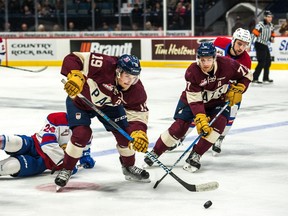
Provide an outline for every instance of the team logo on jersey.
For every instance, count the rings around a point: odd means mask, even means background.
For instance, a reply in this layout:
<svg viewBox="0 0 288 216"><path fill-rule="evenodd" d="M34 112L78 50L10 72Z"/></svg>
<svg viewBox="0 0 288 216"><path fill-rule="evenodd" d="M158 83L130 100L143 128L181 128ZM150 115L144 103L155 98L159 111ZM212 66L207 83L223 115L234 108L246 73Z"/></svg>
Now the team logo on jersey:
<svg viewBox="0 0 288 216"><path fill-rule="evenodd" d="M76 113L75 116L76 119L79 120L81 119L81 113Z"/></svg>
<svg viewBox="0 0 288 216"><path fill-rule="evenodd" d="M210 76L209 75L208 80L209 83L217 81L216 80L216 76Z"/></svg>
<svg viewBox="0 0 288 216"><path fill-rule="evenodd" d="M114 85L110 84L107 84L103 83L102 86L103 84L103 88L104 86L107 90L112 91L113 91Z"/></svg>
<svg viewBox="0 0 288 216"><path fill-rule="evenodd" d="M69 134L69 129L65 129L61 134L61 136L68 136Z"/></svg>
<svg viewBox="0 0 288 216"><path fill-rule="evenodd" d="M207 79L204 79L203 81L202 79L199 85L200 86L202 87L207 85L208 83Z"/></svg>

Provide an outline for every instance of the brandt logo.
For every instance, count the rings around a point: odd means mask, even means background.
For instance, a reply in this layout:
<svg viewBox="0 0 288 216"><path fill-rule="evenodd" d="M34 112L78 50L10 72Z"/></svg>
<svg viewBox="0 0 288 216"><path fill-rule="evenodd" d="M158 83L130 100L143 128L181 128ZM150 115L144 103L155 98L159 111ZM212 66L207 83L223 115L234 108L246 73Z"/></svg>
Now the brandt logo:
<svg viewBox="0 0 288 216"><path fill-rule="evenodd" d="M122 45L114 45L106 44L104 45L97 42L82 42L81 45L80 52L93 52L105 54L105 55L120 56L124 54L131 54L132 48L132 43L125 43Z"/></svg>

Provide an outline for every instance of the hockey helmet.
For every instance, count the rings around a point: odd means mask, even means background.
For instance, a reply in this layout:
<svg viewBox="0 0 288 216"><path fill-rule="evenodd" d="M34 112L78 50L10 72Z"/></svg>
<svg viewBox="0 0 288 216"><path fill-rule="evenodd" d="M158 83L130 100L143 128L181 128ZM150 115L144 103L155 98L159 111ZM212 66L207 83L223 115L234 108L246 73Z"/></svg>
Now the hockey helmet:
<svg viewBox="0 0 288 216"><path fill-rule="evenodd" d="M233 34L232 38L232 42L233 46L234 44L237 39L248 43L248 46L250 46L251 40L251 36L249 31L242 28L238 28L238 30L237 28Z"/></svg>
<svg viewBox="0 0 288 216"><path fill-rule="evenodd" d="M216 55L216 49L213 43L211 42L203 42L203 44L202 42L197 50L197 58L211 56L215 57Z"/></svg>
<svg viewBox="0 0 288 216"><path fill-rule="evenodd" d="M123 71L127 72L129 74L137 76L140 75L141 69L140 62L138 58L136 56L132 55L125 54L121 56L120 56L117 62L117 66Z"/></svg>
<svg viewBox="0 0 288 216"><path fill-rule="evenodd" d="M265 12L264 10L264 17L271 16L273 16L272 12L270 10L266 10Z"/></svg>

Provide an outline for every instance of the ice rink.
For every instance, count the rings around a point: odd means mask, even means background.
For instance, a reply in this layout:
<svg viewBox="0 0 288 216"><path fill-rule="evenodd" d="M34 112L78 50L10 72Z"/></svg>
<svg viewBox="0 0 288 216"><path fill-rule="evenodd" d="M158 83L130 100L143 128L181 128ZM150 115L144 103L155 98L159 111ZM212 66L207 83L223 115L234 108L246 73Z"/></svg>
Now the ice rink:
<svg viewBox="0 0 288 216"><path fill-rule="evenodd" d="M0 216L16 215L23 216L67 216L99 215L104 216L147 216L151 215L166 216L288 216L288 143L287 139L288 127L288 71L272 71L270 77L275 80L273 85L251 86L243 97L242 107L230 133L223 142L221 154L214 158L209 150L201 159L202 166L198 173L188 173L182 169L186 156L178 164L173 170L176 175L191 184L213 181L219 182L219 188L213 191L205 192L190 192L168 175L157 188L153 189L154 183L165 174L164 170L157 166L147 169L150 173L151 183L139 183L129 182L124 179L119 161L114 139L95 118L93 122L93 136L92 154L97 163L92 170L80 169L76 175L71 178L66 188L60 193L55 192L54 180L55 176L47 172L39 176L19 179L8 176L0 176ZM66 94L63 89L62 78L58 67L51 67L40 73L31 73L13 69L6 69L1 66L0 71L0 90L0 134L19 134L32 135L40 129L48 113L58 111L65 111L65 100ZM185 86L184 75L185 69L159 68L143 68L141 78L145 86L148 96L148 106L150 110L149 129L148 134L151 148L161 133L169 127L172 122L172 117L181 92ZM159 158L166 166L171 166L196 137L197 132L193 131L178 149ZM137 153L136 165L142 166L144 153ZM208 199L214 203L209 209L205 209L203 205ZM0 150L0 160L7 157L4 152Z"/></svg>

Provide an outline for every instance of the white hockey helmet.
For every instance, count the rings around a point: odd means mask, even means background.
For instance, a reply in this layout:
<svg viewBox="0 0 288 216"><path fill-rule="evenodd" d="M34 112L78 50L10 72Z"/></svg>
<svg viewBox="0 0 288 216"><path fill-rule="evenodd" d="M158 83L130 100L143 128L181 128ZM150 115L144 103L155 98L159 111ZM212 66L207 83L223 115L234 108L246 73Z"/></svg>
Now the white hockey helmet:
<svg viewBox="0 0 288 216"><path fill-rule="evenodd" d="M248 43L248 46L250 46L251 40L251 36L249 31L245 29L241 28L238 28L238 30L237 28L233 34L232 39L232 44L234 47L234 44L237 39Z"/></svg>

